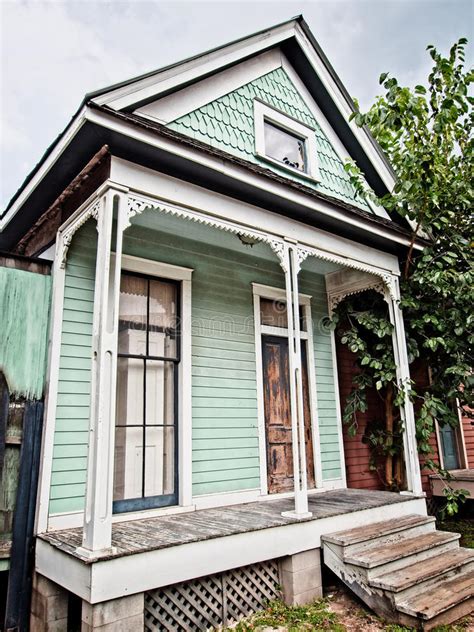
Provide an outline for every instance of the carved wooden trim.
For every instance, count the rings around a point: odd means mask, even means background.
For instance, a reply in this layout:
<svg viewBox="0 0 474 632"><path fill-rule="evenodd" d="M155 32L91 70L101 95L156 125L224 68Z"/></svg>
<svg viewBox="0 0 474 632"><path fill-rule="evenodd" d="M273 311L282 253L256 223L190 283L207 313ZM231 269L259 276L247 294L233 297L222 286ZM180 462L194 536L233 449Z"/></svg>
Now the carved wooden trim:
<svg viewBox="0 0 474 632"><path fill-rule="evenodd" d="M148 209L152 209L169 214L235 234L244 236L269 245L272 250L276 255L283 270L286 271L287 267L285 241L276 236L246 227L224 220L148 197L135 194L128 194L127 217L124 229L131 225L131 220ZM348 268L375 275L379 280L366 289L374 289L380 292L389 299L396 300L396 290L394 284L395 275L385 273L374 267L361 262L328 252L319 248L298 244L293 245L295 253L296 270L298 274L303 263L309 256L331 263L339 264L343 268ZM334 306L344 298L344 294L337 298Z"/></svg>
<svg viewBox="0 0 474 632"><path fill-rule="evenodd" d="M62 233L62 239L59 243L61 248L60 257L60 267L64 269L66 265L67 254L73 238L74 234L91 218L98 220L100 208L103 202L103 198L101 197L93 202L67 226Z"/></svg>
<svg viewBox="0 0 474 632"><path fill-rule="evenodd" d="M131 219L149 208L167 214L169 214L225 231L231 233L249 238L269 245L280 261L280 264L283 268L285 264L284 249L284 241L265 233L258 231L223 220L194 211L147 198L133 195L129 195L128 199L127 220L126 228L131 225Z"/></svg>

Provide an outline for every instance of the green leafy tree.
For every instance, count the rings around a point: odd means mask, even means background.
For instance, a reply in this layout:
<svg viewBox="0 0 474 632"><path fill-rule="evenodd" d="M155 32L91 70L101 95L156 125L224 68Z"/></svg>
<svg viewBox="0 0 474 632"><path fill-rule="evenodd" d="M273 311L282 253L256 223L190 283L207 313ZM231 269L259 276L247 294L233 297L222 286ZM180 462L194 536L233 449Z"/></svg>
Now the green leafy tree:
<svg viewBox="0 0 474 632"><path fill-rule="evenodd" d="M352 117L358 126L367 126L390 160L397 177L393 191L378 200L366 187L363 175L354 163L347 163L346 168L360 195L369 196L393 215L405 218L412 228L412 237L403 266L401 305L403 309L411 359L422 357L432 372L430 386L421 393L411 392L417 406L417 430L419 450L427 456L428 465L435 466L429 459L429 440L436 418L440 424L458 425L458 405L469 411L473 408L474 276L473 188L474 176L473 141L474 99L468 94L474 77L473 70L465 67L466 39L460 39L445 57L432 46L427 48L433 63L426 86L404 87L386 72L380 76L380 83L384 91L367 113L357 111ZM352 312L350 334L343 330L342 341L356 351L360 369L365 376L358 375L346 407L346 420L364 408L361 384L370 385L381 371L389 378L386 384L382 379L380 389L396 403L401 388L392 374L393 357L386 353L380 368L367 358L367 327ZM347 302L340 306L337 319L347 325L353 305ZM388 319L381 305L371 314L379 320ZM422 251L415 246L421 238L426 243ZM385 442L392 445L395 439L385 436Z"/></svg>

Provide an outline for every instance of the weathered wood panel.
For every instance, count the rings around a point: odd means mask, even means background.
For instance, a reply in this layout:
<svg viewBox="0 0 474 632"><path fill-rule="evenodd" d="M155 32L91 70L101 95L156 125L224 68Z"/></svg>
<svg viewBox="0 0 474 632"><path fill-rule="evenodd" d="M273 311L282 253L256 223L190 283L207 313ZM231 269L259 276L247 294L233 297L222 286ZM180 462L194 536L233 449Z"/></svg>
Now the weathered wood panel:
<svg viewBox="0 0 474 632"><path fill-rule="evenodd" d="M21 269L0 266L0 310L2 329L0 340L0 366L5 376L10 394L28 399L42 399L45 377L51 285L51 277L47 274L39 274Z"/></svg>
<svg viewBox="0 0 474 632"><path fill-rule="evenodd" d="M134 520L112 524L112 545L114 549L109 557L119 557L145 551L155 550L205 540L292 524L299 520L282 516L282 512L291 510L293 506L293 499L278 499L264 502L257 502L153 518ZM309 497L309 509L313 516L307 520L312 521L385 506L402 502L406 502L406 498L397 493L345 489L316 494ZM50 532L39 536L54 546L80 559L86 564L92 563L90 559L82 557L77 548L82 544L82 528L77 528Z"/></svg>

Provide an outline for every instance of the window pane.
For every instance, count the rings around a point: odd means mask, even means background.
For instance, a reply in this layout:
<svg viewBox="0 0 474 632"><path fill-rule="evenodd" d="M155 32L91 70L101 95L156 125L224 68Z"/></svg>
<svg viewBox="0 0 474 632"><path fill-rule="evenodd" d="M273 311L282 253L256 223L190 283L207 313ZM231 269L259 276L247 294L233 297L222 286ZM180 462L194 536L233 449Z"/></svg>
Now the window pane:
<svg viewBox="0 0 474 632"><path fill-rule="evenodd" d="M275 327L288 328L286 302L260 298L261 320L261 324Z"/></svg>
<svg viewBox="0 0 474 632"><path fill-rule="evenodd" d="M266 121L265 120L264 126L265 148L265 152L268 157L275 159L289 166L302 171L306 171L306 155L305 140L298 137Z"/></svg>
<svg viewBox="0 0 474 632"><path fill-rule="evenodd" d="M154 496L166 494L172 494L174 491L174 457L175 453L174 442L174 428L167 426L155 428L146 427L146 434L145 477L145 496Z"/></svg>
<svg viewBox="0 0 474 632"><path fill-rule="evenodd" d="M117 395L116 418L116 425L124 426L131 425L143 424L144 371L144 361L138 359L118 357L117 370Z"/></svg>
<svg viewBox="0 0 474 632"><path fill-rule="evenodd" d="M113 499L118 500L136 498L142 497L143 440L143 427L116 427L115 446L114 477L114 494Z"/></svg>
<svg viewBox="0 0 474 632"><path fill-rule="evenodd" d="M155 356L176 357L177 352L176 343L176 330L178 325L177 318L177 287L175 284L154 280L150 280L150 287L149 322L149 355Z"/></svg>
<svg viewBox="0 0 474 632"><path fill-rule="evenodd" d="M262 325L266 325L274 327L287 328L288 326L286 302L261 298L260 300L261 322ZM299 305L300 329L302 331L306 331L306 326L303 307Z"/></svg>
<svg viewBox="0 0 474 632"><path fill-rule="evenodd" d="M151 425L174 424L174 364L170 362L156 361L148 360L146 364L146 423Z"/></svg>
<svg viewBox="0 0 474 632"><path fill-rule="evenodd" d="M122 274L120 292L118 349L119 353L142 355L146 355L147 298L148 286L148 280L131 275Z"/></svg>

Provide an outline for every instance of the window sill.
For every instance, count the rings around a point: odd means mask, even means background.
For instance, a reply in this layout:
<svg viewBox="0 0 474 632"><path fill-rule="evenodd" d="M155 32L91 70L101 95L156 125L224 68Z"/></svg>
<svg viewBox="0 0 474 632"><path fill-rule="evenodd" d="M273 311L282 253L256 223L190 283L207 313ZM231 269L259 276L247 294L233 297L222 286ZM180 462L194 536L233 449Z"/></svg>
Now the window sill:
<svg viewBox="0 0 474 632"><path fill-rule="evenodd" d="M282 170L304 179L314 184L318 184L319 180L315 175L304 172L298 169L294 168L268 156L257 151L254 155L258 158L268 163L273 166L275 166Z"/></svg>

